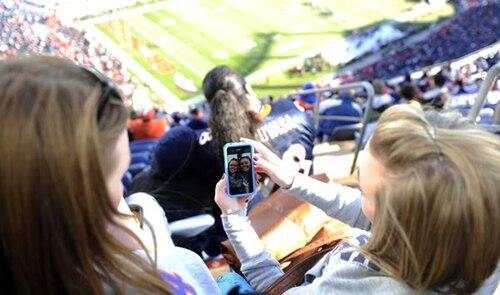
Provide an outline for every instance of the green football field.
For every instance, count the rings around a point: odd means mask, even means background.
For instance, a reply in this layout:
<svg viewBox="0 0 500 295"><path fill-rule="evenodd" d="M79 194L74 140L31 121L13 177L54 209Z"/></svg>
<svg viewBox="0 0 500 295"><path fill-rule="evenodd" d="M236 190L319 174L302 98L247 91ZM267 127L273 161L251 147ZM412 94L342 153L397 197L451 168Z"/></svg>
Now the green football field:
<svg viewBox="0 0 500 295"><path fill-rule="evenodd" d="M198 96L201 92L201 83L205 74L216 65L226 64L245 76L252 74L259 77L253 83L259 95L272 94L276 95L285 93L300 86L303 82L324 75L334 69L325 69L323 73L309 74L296 77L286 77L286 69L294 67L296 57L333 43L349 34L354 30L372 25L395 17L415 5L416 1L400 0L345 0L311 1L315 5L308 5L305 1L269 0L169 0L161 3L161 8L140 14L134 13L96 24L99 29L112 39L179 98L183 100ZM322 8L329 8L333 14L326 13Z"/></svg>

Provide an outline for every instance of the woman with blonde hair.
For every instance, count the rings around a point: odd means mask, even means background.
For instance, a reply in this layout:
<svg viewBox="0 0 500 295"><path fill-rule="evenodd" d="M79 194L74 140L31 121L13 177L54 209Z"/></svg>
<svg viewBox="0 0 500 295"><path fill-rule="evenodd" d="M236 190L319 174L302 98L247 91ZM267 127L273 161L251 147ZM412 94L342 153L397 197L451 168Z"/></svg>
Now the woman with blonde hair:
<svg viewBox="0 0 500 295"><path fill-rule="evenodd" d="M150 249L134 230L123 222L131 217L119 212L118 207L123 207L123 191L121 179L129 164L130 158L126 128L128 113L118 92L110 82L100 74L58 58L39 56L27 56L0 62L0 124L4 127L0 133L0 222L1 286L4 291L16 294L121 294L128 293L153 294L217 294L218 290L206 268L192 268L191 275L201 282L212 280L202 286L184 280L188 272L178 261L192 258L189 253L179 252L170 248L178 257L175 267L164 249ZM162 210L158 216L164 217ZM204 266L199 258L199 266Z"/></svg>
<svg viewBox="0 0 500 295"><path fill-rule="evenodd" d="M369 231L339 245L307 272L303 284L288 290L285 294L404 294L423 293L492 294L498 283L498 271L492 276L498 265L500 254L500 141L498 137L467 124L458 117L424 112L408 105L390 107L382 114L377 128L361 156L357 173L360 191L339 185L322 183L306 176L290 172L279 158L259 143L251 141L260 154L255 158L255 171L265 173L283 188L297 197L323 209L327 214L352 226ZM241 269L246 278L257 291L263 291L283 275L278 263L266 252L245 215L245 199L231 199L224 195L225 181L220 181L217 186L215 199L222 210L224 228L242 264Z"/></svg>

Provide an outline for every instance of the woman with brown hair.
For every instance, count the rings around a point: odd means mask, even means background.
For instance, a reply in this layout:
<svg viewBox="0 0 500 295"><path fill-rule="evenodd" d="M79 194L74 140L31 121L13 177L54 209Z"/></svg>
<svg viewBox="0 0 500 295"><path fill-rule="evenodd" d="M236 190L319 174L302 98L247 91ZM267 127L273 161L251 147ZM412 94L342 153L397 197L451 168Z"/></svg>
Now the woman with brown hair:
<svg viewBox="0 0 500 295"><path fill-rule="evenodd" d="M242 137L253 138L264 144L285 160L293 163L298 160L309 160L313 158L312 151L315 134L312 118L309 114L301 110L292 101L284 99L270 104L263 104L259 99L249 83L239 74L226 66L217 66L206 74L203 80L203 93L210 107L210 114L208 135L211 139L215 152L221 155L224 144L231 142L237 142Z"/></svg>
<svg viewBox="0 0 500 295"><path fill-rule="evenodd" d="M251 141L260 155L255 158L255 171L267 174L279 185L297 197L322 209L329 215L355 227L369 231L338 245L307 272L303 284L288 290L285 294L412 294L417 293L492 294L498 283L498 264L500 256L500 143L499 137L465 123L460 118L433 113L425 113L408 105L398 105L390 108L383 113L376 129L360 158L358 172L358 181L361 191L339 185L325 184L301 174L290 172L278 157L258 142ZM241 269L246 278L257 291L263 291L283 275L278 263L265 250L245 215L246 200L228 198L225 194L225 183L222 179L217 186L215 200L221 208L224 228L242 264Z"/></svg>
<svg viewBox="0 0 500 295"><path fill-rule="evenodd" d="M129 225L130 216L118 211L124 207L121 179L129 164L130 157L126 128L128 113L118 92L109 81L99 74L54 57L30 56L0 62L0 122L3 128L0 134L0 221L1 285L3 290L18 294L101 294L105 293L182 294L212 293L207 284L202 287L185 282L176 269L169 266L168 252L144 244L138 232ZM205 268L193 274L201 280L210 273ZM185 259L190 254L174 252Z"/></svg>

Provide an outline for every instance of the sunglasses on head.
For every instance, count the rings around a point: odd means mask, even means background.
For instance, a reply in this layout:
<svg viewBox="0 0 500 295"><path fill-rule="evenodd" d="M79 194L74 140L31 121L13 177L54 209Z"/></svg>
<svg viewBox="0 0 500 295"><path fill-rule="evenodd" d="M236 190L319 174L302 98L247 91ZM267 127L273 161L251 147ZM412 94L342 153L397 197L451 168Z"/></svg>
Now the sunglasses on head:
<svg viewBox="0 0 500 295"><path fill-rule="evenodd" d="M79 65L80 68L89 76L94 80L100 84L101 88L101 93L98 99L97 117L98 121L100 120L104 111L106 105L109 101L111 97L113 97L121 99L121 96L119 92L112 81L102 73L94 69L85 66Z"/></svg>

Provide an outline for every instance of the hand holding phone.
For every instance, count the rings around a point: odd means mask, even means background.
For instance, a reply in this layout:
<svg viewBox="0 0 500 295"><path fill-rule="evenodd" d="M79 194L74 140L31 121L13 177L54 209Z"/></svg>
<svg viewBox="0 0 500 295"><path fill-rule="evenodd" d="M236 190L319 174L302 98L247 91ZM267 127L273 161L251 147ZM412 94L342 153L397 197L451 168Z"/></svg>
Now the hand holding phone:
<svg viewBox="0 0 500 295"><path fill-rule="evenodd" d="M242 197L255 194L256 188L256 184L253 159L254 151L253 146L248 143L229 143L224 146L224 154L225 172L227 183L227 194L231 197Z"/></svg>

